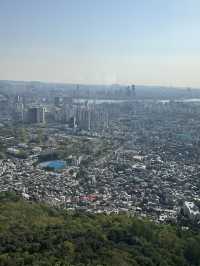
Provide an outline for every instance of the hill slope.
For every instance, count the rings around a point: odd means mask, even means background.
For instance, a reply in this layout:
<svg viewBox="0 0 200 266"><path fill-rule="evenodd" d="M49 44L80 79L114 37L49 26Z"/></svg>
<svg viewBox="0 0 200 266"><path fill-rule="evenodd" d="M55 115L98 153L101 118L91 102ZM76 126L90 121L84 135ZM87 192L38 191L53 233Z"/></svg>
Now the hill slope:
<svg viewBox="0 0 200 266"><path fill-rule="evenodd" d="M23 201L14 194L10 193L0 193L0 266L15 265L21 266L26 265L64 266L68 265L103 265L124 266L133 265L150 266L155 265L164 266L168 266L200 265L200 234L189 231L184 232L173 226L167 225L156 225L147 221L134 218L130 218L124 215L99 215L71 214L65 211L57 210L41 204Z"/></svg>

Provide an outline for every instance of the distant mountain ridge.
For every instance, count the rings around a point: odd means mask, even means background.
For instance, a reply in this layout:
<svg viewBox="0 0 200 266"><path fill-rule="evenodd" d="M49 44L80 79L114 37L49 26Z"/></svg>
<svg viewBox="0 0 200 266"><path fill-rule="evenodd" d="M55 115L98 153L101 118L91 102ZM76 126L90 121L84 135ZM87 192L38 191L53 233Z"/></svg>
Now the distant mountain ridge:
<svg viewBox="0 0 200 266"><path fill-rule="evenodd" d="M116 90L121 90L126 89L127 86L118 84L104 85L98 85L76 84L54 83L35 81L24 81L0 80L0 93L13 94L18 94L27 93L31 91L37 93L53 92L56 93L66 93L70 91L74 91L78 89L80 91L88 91L91 97L93 97L93 93L101 91L106 92L110 92ZM200 97L200 90L196 88L169 87L161 86L156 86L136 85L136 99L141 98L156 98L163 99L186 98L196 98Z"/></svg>

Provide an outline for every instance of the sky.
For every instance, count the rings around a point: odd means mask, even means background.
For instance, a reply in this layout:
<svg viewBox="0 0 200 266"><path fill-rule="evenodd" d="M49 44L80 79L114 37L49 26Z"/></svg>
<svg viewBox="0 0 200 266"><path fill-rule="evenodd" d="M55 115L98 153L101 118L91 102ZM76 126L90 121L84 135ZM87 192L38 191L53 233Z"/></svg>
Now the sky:
<svg viewBox="0 0 200 266"><path fill-rule="evenodd" d="M0 0L0 79L7 80L38 80L42 81L89 84L126 84L176 86L191 87L200 87L200 15L200 0L195 0Z"/></svg>

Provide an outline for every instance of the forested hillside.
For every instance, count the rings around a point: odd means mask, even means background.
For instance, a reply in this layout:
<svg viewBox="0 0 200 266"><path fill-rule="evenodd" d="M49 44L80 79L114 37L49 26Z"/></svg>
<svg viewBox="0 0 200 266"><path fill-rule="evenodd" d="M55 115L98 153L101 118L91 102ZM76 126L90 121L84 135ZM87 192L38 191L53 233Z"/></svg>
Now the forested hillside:
<svg viewBox="0 0 200 266"><path fill-rule="evenodd" d="M160 266L169 266L200 265L200 235L198 232L184 231L177 227L169 225L157 225L147 221L129 217L125 215L107 215L101 214L97 215L83 214L78 213L72 214L66 211L54 209L41 204L30 202L26 202L14 194L10 193L0 193L0 266L31 265L57 266L90 265L126 266L130 265L151 266L155 265Z"/></svg>

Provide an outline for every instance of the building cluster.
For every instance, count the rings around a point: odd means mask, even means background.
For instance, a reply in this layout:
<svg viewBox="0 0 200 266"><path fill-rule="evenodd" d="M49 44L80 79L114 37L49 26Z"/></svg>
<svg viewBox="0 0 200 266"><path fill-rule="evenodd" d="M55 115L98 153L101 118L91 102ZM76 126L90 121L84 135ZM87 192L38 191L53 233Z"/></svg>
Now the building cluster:
<svg viewBox="0 0 200 266"><path fill-rule="evenodd" d="M74 103L72 99L67 99L61 100L58 100L57 97L55 102L60 104L56 104L54 114L54 118L55 122L66 123L68 123L70 127L74 129L78 129L88 131L101 131L107 128L108 128L109 119L109 113L104 109L103 109L101 105L95 104L95 102L81 101L83 102L75 102Z"/></svg>
<svg viewBox="0 0 200 266"><path fill-rule="evenodd" d="M95 101L86 101L88 100L81 101L77 100L77 101L70 97L55 97L54 102L49 104L47 103L35 102L37 103L26 103L24 97L17 96L14 99L11 116L10 120L16 123L31 124L57 123L64 124L68 124L74 131L78 130L93 131L99 132L104 130L108 128L109 120L109 112L100 105L95 103Z"/></svg>
<svg viewBox="0 0 200 266"><path fill-rule="evenodd" d="M199 133L200 127L200 105L198 101L184 101L180 100L174 101L148 100L120 101L112 100L108 101L79 99L67 96L47 95L44 101L44 97L32 100L21 97L15 97L11 106L12 111L10 121L5 110L5 105L0 120L2 127L6 127L8 122L14 125L16 121L27 129L29 137L25 144L16 142L2 135L0 126L0 135L7 148L7 158L0 160L0 191L13 190L21 193L24 197L47 202L70 209L97 213L101 212L110 213L126 212L135 215L148 217L158 222L169 221L176 221L180 213L190 220L200 222L199 204L200 198L200 137ZM60 149L61 144L67 139L72 140L75 135L80 143L86 137L99 140L102 144L101 150L88 154L89 147L75 155L75 151L62 158L66 164L64 168L56 170L48 169L39 167L39 157L47 150L54 152ZM34 139L35 130L42 124L46 137L36 143ZM125 88L126 95L132 97L135 92L135 86ZM18 152L23 150L27 152L27 158L17 158ZM69 151L69 144L65 144L62 155ZM104 140L108 140L112 147L108 149ZM1 101L8 101L5 97Z"/></svg>

